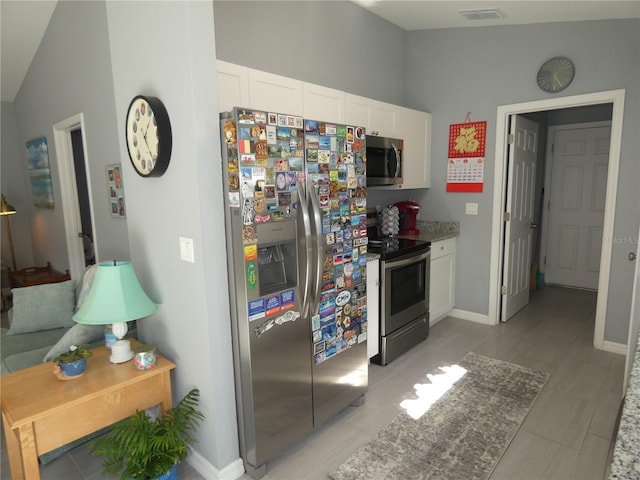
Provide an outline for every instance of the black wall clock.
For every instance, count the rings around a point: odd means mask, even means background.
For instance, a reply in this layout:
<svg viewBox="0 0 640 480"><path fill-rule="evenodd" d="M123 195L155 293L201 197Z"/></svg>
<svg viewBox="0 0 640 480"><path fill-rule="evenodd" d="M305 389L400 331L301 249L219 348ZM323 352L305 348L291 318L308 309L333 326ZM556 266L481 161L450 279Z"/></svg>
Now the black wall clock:
<svg viewBox="0 0 640 480"><path fill-rule="evenodd" d="M544 92L555 93L560 92L569 86L573 80L575 75L575 67L572 61L565 57L555 57L546 61L540 68L537 75L537 84Z"/></svg>
<svg viewBox="0 0 640 480"><path fill-rule="evenodd" d="M137 173L143 177L160 176L167 170L171 156L172 144L172 134L169 116L162 102L157 97L138 95L131 102L127 111L126 126L126 139L129 156L132 164Z"/></svg>

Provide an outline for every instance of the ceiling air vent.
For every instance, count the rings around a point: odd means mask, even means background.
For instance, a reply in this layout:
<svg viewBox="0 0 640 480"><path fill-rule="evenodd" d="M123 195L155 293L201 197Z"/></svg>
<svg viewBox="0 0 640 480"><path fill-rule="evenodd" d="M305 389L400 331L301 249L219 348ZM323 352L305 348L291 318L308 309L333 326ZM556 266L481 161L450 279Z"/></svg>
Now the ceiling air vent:
<svg viewBox="0 0 640 480"><path fill-rule="evenodd" d="M498 19L506 17L506 16L502 11L498 9L493 8L491 9L483 9L465 10L457 12L469 20L477 20Z"/></svg>

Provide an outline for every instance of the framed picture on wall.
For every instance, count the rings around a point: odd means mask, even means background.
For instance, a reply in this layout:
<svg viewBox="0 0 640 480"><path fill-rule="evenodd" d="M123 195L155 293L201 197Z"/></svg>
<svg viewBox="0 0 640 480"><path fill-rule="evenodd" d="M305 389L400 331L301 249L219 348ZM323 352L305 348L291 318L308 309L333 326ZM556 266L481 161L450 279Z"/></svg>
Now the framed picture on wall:
<svg viewBox="0 0 640 480"><path fill-rule="evenodd" d="M106 166L107 184L107 188L110 212L112 217L126 218L126 211L124 193L122 174L121 164L112 164Z"/></svg>
<svg viewBox="0 0 640 480"><path fill-rule="evenodd" d="M52 183L49 162L47 139L43 136L26 142L27 156L29 174L32 190L32 201L34 206L38 208L50 209L54 209L54 204Z"/></svg>

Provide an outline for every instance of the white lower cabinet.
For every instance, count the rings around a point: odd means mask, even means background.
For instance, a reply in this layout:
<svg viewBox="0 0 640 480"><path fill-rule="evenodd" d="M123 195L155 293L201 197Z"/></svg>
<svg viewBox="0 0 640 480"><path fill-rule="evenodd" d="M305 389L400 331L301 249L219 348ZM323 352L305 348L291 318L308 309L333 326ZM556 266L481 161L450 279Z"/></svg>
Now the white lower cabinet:
<svg viewBox="0 0 640 480"><path fill-rule="evenodd" d="M429 296L430 308L430 325L432 325L448 315L453 310L455 303L455 281L456 259L456 238L452 238L436 242L432 242L431 247L430 278L430 292Z"/></svg>
<svg viewBox="0 0 640 480"><path fill-rule="evenodd" d="M367 280L366 284L367 294L367 357L371 358L379 353L379 259L367 260Z"/></svg>

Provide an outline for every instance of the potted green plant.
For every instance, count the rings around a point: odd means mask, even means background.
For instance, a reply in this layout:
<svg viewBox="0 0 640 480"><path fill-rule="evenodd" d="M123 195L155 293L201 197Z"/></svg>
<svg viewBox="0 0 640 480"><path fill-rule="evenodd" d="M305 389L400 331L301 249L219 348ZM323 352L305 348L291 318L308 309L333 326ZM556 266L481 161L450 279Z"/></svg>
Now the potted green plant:
<svg viewBox="0 0 640 480"><path fill-rule="evenodd" d="M103 466L103 473L112 476L120 475L121 479L147 480L152 479L177 479L177 465L189 454L189 446L195 444L195 439L190 435L190 431L196 428L205 416L196 409L199 398L199 390L194 388L175 406L156 419L152 418L142 411L115 424L109 433L92 442L93 453L106 456Z"/></svg>
<svg viewBox="0 0 640 480"><path fill-rule="evenodd" d="M81 345L71 345L68 351L62 353L54 357L53 361L59 368L64 377L75 377L84 374L86 370L86 359L93 355L88 345L85 344Z"/></svg>

